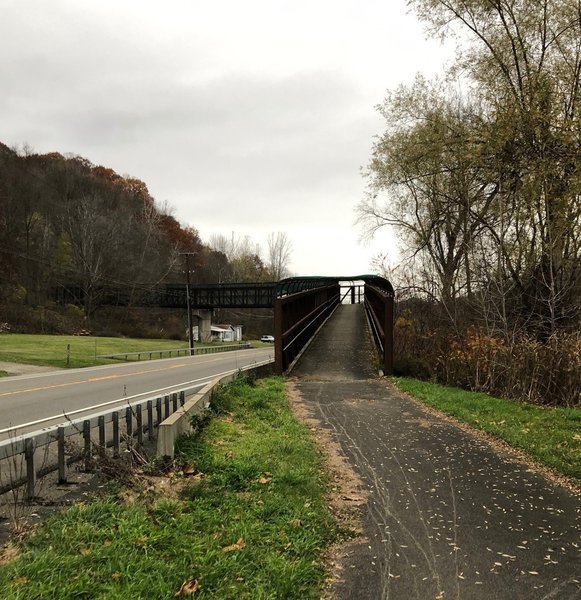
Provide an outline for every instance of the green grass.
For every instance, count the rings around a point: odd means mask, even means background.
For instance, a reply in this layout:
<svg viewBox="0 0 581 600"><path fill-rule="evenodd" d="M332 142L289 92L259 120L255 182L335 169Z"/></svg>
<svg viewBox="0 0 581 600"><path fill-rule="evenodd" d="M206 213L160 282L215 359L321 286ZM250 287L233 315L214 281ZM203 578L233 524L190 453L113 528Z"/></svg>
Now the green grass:
<svg viewBox="0 0 581 600"><path fill-rule="evenodd" d="M502 440L510 445L523 451L535 460L581 484L581 410L570 408L550 408L492 397L486 394L472 392L407 378L393 378L394 383L402 390L414 396L423 402Z"/></svg>
<svg viewBox="0 0 581 600"><path fill-rule="evenodd" d="M26 599L171 599L185 581L197 580L199 587L193 597L208 599L320 599L324 576L320 554L339 534L325 502L326 476L307 429L296 421L289 410L281 378L269 378L251 386L239 380L221 392L216 399L218 413L199 434L185 437L179 441L180 460L203 475L184 480L184 487L179 497L152 496L145 492L129 506L110 499L79 504L54 517L23 545L21 557L0 568L0 597L13 600Z"/></svg>
<svg viewBox="0 0 581 600"><path fill-rule="evenodd" d="M96 359L95 355L104 355L117 354L128 352L151 351L168 349L187 348L187 342L163 339L141 339L106 337L76 336L36 335L26 334L0 334L0 361L6 361L34 365L51 366L67 368L67 347L70 346L69 367L73 368L115 363L120 361L113 359Z"/></svg>

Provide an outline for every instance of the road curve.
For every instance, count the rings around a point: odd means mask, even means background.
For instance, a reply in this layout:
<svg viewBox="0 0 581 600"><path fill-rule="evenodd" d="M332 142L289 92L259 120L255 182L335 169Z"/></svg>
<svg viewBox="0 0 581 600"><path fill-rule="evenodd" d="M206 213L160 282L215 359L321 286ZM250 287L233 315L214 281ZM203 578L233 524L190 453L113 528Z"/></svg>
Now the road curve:
<svg viewBox="0 0 581 600"><path fill-rule="evenodd" d="M0 440L66 421L65 415L78 417L96 410L95 407L107 403L122 405L142 397L168 393L186 384L204 383L221 374L273 358L274 348L260 348L190 357L145 361L70 370L62 370L39 374L0 378Z"/></svg>

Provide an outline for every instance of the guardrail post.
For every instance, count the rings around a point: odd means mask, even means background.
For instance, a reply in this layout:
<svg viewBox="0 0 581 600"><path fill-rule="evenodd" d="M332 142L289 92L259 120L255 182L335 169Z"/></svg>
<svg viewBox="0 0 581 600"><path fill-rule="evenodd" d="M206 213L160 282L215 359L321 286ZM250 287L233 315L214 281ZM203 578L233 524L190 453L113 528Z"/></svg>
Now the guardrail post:
<svg viewBox="0 0 581 600"><path fill-rule="evenodd" d="M102 415L98 417L99 441L99 449L100 453L104 454L107 446L106 443L105 417L106 416Z"/></svg>
<svg viewBox="0 0 581 600"><path fill-rule="evenodd" d="M115 410L112 414L113 434L113 453L114 457L119 457L120 453L120 443L119 420L119 412Z"/></svg>
<svg viewBox="0 0 581 600"><path fill-rule="evenodd" d="M128 449L131 445L133 432L132 411L131 407L127 407L126 410L125 417L126 423L127 445Z"/></svg>
<svg viewBox="0 0 581 600"><path fill-rule="evenodd" d="M176 412L178 408L178 397L177 393L173 393L172 396L173 411L171 412Z"/></svg>
<svg viewBox="0 0 581 600"><path fill-rule="evenodd" d="M67 467L65 449L65 428L61 426L62 427L58 427L57 434L57 445L58 479L58 483L63 484L67 483Z"/></svg>
<svg viewBox="0 0 581 600"><path fill-rule="evenodd" d="M143 445L143 435L142 412L142 407L140 404L136 406L136 420L137 436L138 444Z"/></svg>
<svg viewBox="0 0 581 600"><path fill-rule="evenodd" d="M148 439L153 441L153 430L154 426L153 417L153 401L148 399L147 404L147 421Z"/></svg>
<svg viewBox="0 0 581 600"><path fill-rule="evenodd" d="M157 424L159 427L159 425L162 421L162 402L161 398L157 398L156 401L156 410Z"/></svg>
<svg viewBox="0 0 581 600"><path fill-rule="evenodd" d="M35 454L35 441L32 437L25 440L25 456L27 480L26 489L26 499L31 500L35 497L36 483L37 479L36 475Z"/></svg>
<svg viewBox="0 0 581 600"><path fill-rule="evenodd" d="M180 406L183 406L185 403L185 391L181 390L183 391L180 391L179 396Z"/></svg>
<svg viewBox="0 0 581 600"><path fill-rule="evenodd" d="M164 398L164 409L165 407L164 415L164 419L168 418L170 414L170 398L167 394Z"/></svg>
<svg viewBox="0 0 581 600"><path fill-rule="evenodd" d="M83 421L84 454L85 470L88 471L91 469L91 427L90 420L87 419Z"/></svg>

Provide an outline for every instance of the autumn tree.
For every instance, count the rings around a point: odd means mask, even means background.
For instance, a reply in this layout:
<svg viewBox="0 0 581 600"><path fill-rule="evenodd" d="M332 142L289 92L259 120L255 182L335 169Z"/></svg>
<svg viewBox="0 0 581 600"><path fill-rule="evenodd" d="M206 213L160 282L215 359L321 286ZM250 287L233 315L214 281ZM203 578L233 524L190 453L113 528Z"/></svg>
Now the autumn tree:
<svg viewBox="0 0 581 600"><path fill-rule="evenodd" d="M424 290L440 299L452 310L452 301L460 295L471 295L473 286L472 255L475 240L483 228L482 221L488 218L499 189L498 183L489 180L489 158L482 150L482 137L483 124L478 105L459 95L449 96L442 85L418 78L412 87L402 87L388 97L379 109L386 122L386 132L376 140L368 170L369 189L366 197L358 207L360 220L371 234L383 226L393 226L398 233L408 259L414 258L416 266L421 265L427 275ZM429 284L430 272L435 280L435 290Z"/></svg>
<svg viewBox="0 0 581 600"><path fill-rule="evenodd" d="M581 123L578 103L581 68L581 6L577 0L410 0L411 5L436 33L459 40L461 51L443 84L419 80L410 88L402 88L389 96L380 108L387 129L374 145L374 153L368 169L369 193L358 209L369 231L388 223L398 229L409 255L419 258L427 276L437 282L437 295L447 305L458 299L476 301L495 309L500 302L503 322L515 319L542 338L561 327L576 326L581 295L581 175L580 171Z"/></svg>
<svg viewBox="0 0 581 600"><path fill-rule="evenodd" d="M229 236L222 234L215 234L211 236L209 243L210 248L226 256L231 266L231 270L229 276L229 281L244 282L263 281L268 279L268 271L261 257L261 249L259 244L251 240L249 236L240 236L235 231Z"/></svg>
<svg viewBox="0 0 581 600"><path fill-rule="evenodd" d="M459 34L463 42L461 58L455 66L455 73L461 73L483 101L483 107L490 122L494 124L486 141L496 157L498 182L502 187L500 210L515 219L515 227L505 221L503 233L486 223L510 278L520 291L522 303L542 329L550 332L570 322L579 309L580 264L579 223L581 216L581 187L579 151L581 144L581 125L579 99L581 76L581 4L576 0L410 0L410 4L435 31L444 36Z"/></svg>

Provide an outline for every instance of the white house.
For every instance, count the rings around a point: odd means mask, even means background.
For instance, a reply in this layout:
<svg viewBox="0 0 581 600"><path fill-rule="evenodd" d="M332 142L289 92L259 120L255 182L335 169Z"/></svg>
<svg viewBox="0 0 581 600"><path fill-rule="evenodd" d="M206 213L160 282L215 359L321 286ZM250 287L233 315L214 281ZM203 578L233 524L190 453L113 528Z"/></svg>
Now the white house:
<svg viewBox="0 0 581 600"><path fill-rule="evenodd" d="M225 342L242 341L242 325L220 324L215 324L217 325L212 325L211 330L212 339Z"/></svg>
<svg viewBox="0 0 581 600"><path fill-rule="evenodd" d="M212 341L220 341L225 342L238 341L242 341L242 325L219 324L211 326L211 337ZM194 341L199 342L199 328L197 325L192 327Z"/></svg>

